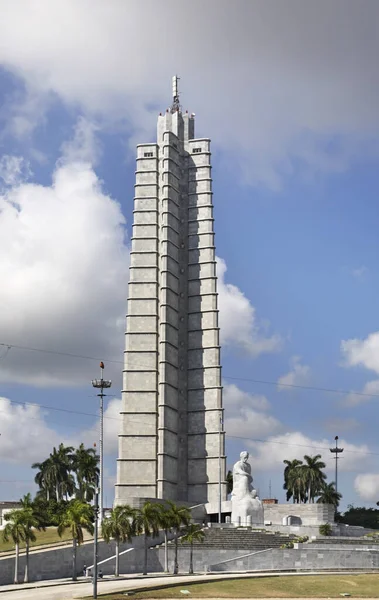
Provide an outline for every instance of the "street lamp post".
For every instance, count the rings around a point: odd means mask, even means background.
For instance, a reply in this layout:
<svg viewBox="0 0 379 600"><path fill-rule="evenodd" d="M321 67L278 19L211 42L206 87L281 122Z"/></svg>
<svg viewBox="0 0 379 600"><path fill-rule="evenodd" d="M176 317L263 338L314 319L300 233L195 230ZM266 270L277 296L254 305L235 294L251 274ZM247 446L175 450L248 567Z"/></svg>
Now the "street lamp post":
<svg viewBox="0 0 379 600"><path fill-rule="evenodd" d="M345 450L343 448L339 448L338 445L338 441L339 437L335 435L335 446L334 448L330 448L330 452L334 454L335 456L335 489L337 494L338 492L338 462L339 456L337 455L341 453Z"/></svg>
<svg viewBox="0 0 379 600"><path fill-rule="evenodd" d="M223 421L222 416L220 416L219 429L219 446L218 475L218 480L219 478L218 485L218 523L221 524L222 518L222 437Z"/></svg>
<svg viewBox="0 0 379 600"><path fill-rule="evenodd" d="M98 569L97 565L98 561L98 517L99 509L98 505L99 495L99 489L97 486L95 489L95 504L94 509L95 513L94 534L94 552L93 575L93 598L97 600L97 591Z"/></svg>
<svg viewBox="0 0 379 600"><path fill-rule="evenodd" d="M92 380L92 386L100 390L100 393L96 395L100 398L100 445L99 443L100 448L99 452L100 458L100 480L99 521L101 524L103 517L103 450L103 431L104 429L103 424L104 402L104 389L111 388L111 380L107 380L103 379L104 363L100 361L101 378Z"/></svg>

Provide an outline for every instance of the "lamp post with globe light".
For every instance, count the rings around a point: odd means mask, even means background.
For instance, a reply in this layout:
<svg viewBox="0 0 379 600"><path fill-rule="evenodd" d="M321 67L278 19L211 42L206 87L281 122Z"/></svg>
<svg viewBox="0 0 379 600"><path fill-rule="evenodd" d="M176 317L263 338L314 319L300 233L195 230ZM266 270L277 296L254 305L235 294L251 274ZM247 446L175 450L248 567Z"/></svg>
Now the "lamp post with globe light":
<svg viewBox="0 0 379 600"><path fill-rule="evenodd" d="M104 389L111 388L111 380L105 380L103 376L105 367L103 362L100 362L101 378L92 380L92 386L100 390L100 393L96 395L100 398L100 437L99 441L100 472L100 478L99 510L99 523L101 523L103 518L103 509L104 511L103 502L103 430L104 430L103 426L104 400Z"/></svg>

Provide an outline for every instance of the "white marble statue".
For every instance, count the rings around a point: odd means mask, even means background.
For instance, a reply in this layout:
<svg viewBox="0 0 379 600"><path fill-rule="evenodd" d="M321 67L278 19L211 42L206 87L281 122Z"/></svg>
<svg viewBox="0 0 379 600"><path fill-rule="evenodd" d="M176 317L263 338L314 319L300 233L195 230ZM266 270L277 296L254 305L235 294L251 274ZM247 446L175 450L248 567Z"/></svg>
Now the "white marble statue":
<svg viewBox="0 0 379 600"><path fill-rule="evenodd" d="M251 475L251 467L248 461L249 453L243 450L240 455L240 460L236 462L233 468L233 488L231 496L232 508L231 522L237 525L264 524L264 520L263 505L258 496L256 491L252 485L253 479Z"/></svg>

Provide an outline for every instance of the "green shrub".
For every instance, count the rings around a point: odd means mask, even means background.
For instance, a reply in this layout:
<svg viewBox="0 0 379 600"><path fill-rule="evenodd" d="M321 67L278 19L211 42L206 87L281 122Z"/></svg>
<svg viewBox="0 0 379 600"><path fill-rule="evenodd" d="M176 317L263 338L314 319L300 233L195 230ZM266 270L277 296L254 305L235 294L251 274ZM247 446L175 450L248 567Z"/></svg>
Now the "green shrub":
<svg viewBox="0 0 379 600"><path fill-rule="evenodd" d="M325 523L325 524L320 525L319 530L320 535L326 536L330 536L332 533L332 527L329 523Z"/></svg>

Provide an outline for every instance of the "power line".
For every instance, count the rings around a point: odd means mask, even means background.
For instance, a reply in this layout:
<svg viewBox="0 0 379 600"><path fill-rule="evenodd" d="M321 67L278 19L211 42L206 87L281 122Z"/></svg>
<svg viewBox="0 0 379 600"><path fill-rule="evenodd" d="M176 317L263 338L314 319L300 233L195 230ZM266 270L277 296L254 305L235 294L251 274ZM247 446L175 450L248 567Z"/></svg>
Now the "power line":
<svg viewBox="0 0 379 600"><path fill-rule="evenodd" d="M279 383L276 381L264 380L242 377L237 377L223 374L223 379L249 382L258 384L271 385L279 388L283 387L287 388L300 389L310 391L315 391L331 393L336 393L346 395L352 393L357 396L368 397L379 397L379 394L372 394L361 392L343 390L341 389L299 385ZM90 356L44 349L30 347L4 343L0 343L0 346L11 349L12 348L43 353L88 360L98 361L102 360L105 362L115 364L124 364L123 361L112 359L101 358ZM140 368L145 368L145 365L139 365Z"/></svg>

